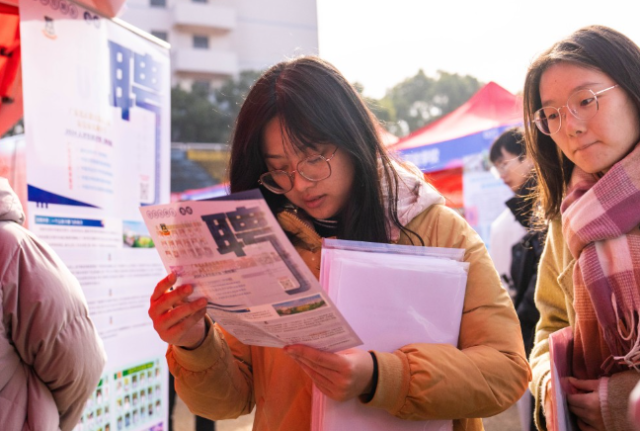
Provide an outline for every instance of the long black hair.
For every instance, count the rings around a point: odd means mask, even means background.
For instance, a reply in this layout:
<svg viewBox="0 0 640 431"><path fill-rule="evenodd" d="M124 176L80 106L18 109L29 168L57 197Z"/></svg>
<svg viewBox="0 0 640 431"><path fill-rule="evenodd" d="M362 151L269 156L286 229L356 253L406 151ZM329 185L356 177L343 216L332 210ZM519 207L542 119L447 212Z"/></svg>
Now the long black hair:
<svg viewBox="0 0 640 431"><path fill-rule="evenodd" d="M283 132L295 146L301 149L314 148L319 144L331 144L336 146L350 158L354 167L354 180L351 192L352 197L340 214L338 238L376 242L389 242L390 236L386 226L386 216L403 231L407 232L397 218L397 199L399 178L379 137L376 120L356 91L333 65L316 57L307 56L277 64L265 72L252 87L239 113L233 134L229 170L231 193L257 188L259 176L268 170L261 153L264 128L270 120L279 117ZM265 197L274 213L280 211L287 201L284 195L277 195L263 189ZM382 178L386 179L389 189L386 193L381 189ZM383 201L385 194L389 197L386 207Z"/></svg>

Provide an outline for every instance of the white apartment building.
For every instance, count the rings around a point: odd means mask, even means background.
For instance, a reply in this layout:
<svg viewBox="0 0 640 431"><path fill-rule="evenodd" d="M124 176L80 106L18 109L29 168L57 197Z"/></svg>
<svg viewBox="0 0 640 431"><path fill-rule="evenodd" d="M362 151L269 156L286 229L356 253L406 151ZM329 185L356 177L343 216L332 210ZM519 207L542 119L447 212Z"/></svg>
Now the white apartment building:
<svg viewBox="0 0 640 431"><path fill-rule="evenodd" d="M172 85L178 84L187 89L194 84L215 86L245 70L262 70L282 60L304 54L318 54L318 33L316 0L128 0L120 18L149 33L170 43L172 56Z"/></svg>

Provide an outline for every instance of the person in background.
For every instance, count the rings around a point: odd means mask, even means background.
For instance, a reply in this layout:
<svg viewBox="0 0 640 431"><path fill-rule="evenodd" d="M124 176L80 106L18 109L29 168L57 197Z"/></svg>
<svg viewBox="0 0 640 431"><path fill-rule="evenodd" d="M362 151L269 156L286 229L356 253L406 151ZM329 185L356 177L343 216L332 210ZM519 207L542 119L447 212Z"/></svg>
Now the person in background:
<svg viewBox="0 0 640 431"><path fill-rule="evenodd" d="M452 247L465 249L464 261L470 262L458 346L414 342L391 353L353 349L338 353L323 352L304 345L290 345L283 349L244 345L206 316L206 298L188 300L194 288L188 285L169 290L177 279L173 273L158 283L150 299L149 314L160 337L170 344L167 355L170 371L175 376L177 392L194 413L215 419L233 418L255 410L254 431L307 430L311 427L312 384L334 401L357 399L370 409L380 409L402 420L453 420L454 431L482 430L482 417L492 416L508 408L521 397L530 376L515 310L501 284L482 240L457 213L443 205L444 198L424 180L422 173L390 159L379 137L375 119L353 87L331 64L314 57L303 57L275 65L263 74L251 89L237 118L230 160L230 183L232 193L260 187L273 213L314 276L319 276L322 237L422 246Z"/></svg>
<svg viewBox="0 0 640 431"><path fill-rule="evenodd" d="M533 346L535 328L540 315L535 305L534 298L538 266L543 247L545 232L533 223L533 199L531 195L536 185L536 181L532 174L533 164L527 156L523 130L517 126L505 131L495 140L490 149L490 158L495 170L507 186L514 192L514 196L505 202L510 218L517 222L522 232L520 237L502 235L503 243L497 242L492 227L490 248L492 255L500 249L507 249L509 253L509 274L501 276L508 284L520 322L527 358ZM533 411L534 399L529 390L518 403L523 430L527 431L536 429L533 419Z"/></svg>
<svg viewBox="0 0 640 431"><path fill-rule="evenodd" d="M89 316L86 302L79 283L52 249L22 226L25 217L20 202L6 179L0 177L0 323L0 428L6 430L71 431L80 419L86 402L98 384L106 359L102 343Z"/></svg>
<svg viewBox="0 0 640 431"><path fill-rule="evenodd" d="M601 26L590 26L578 30L552 46L533 61L526 75L524 94L525 133L527 150L534 163L539 183L537 190L544 219L548 221L549 229L539 271L535 300L542 317L536 328L535 345L530 357L534 378L530 386L536 400L536 421L540 429L551 428L554 423L550 373L549 336L566 327L573 337L567 395L568 410L576 417L579 430L633 430L627 412L630 392L640 379L640 326L640 144L640 49L632 40L615 30Z"/></svg>
<svg viewBox="0 0 640 431"><path fill-rule="evenodd" d="M530 175L532 163L519 155L524 154L523 144L518 144L513 133L518 128L512 128L503 132L493 143L490 149L490 160L493 164L491 171L496 177L501 179L514 193L518 193ZM489 251L495 266L499 274L504 287L509 291L510 295L514 298L515 294L512 288L513 284L511 277L512 247L527 233L526 229L516 218L508 206L503 211L491 224L489 243Z"/></svg>

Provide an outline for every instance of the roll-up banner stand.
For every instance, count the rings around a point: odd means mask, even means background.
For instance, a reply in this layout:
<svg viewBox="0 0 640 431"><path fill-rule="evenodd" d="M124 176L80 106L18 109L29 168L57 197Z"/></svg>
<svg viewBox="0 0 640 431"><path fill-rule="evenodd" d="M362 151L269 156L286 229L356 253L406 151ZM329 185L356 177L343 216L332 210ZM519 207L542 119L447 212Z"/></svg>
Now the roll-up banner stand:
<svg viewBox="0 0 640 431"><path fill-rule="evenodd" d="M89 305L90 314L104 342L108 357L107 365L76 429L86 431L116 431L162 430L168 428L168 373L164 357L166 346L155 333L147 313L152 289L165 272L140 216L139 206L169 202L170 108L170 61L168 45L118 20L104 18L94 11L67 0L20 0L21 27L29 228L53 247L80 281Z"/></svg>

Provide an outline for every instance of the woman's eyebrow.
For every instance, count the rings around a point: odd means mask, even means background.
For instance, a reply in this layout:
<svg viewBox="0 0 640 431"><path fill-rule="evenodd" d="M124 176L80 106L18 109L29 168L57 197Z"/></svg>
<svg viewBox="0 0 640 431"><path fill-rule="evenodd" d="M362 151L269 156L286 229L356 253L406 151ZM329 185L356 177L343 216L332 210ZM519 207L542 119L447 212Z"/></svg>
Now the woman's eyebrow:
<svg viewBox="0 0 640 431"><path fill-rule="evenodd" d="M570 92L569 97L575 93L575 92L588 89L591 90L591 87L599 85L603 85L603 83L601 82L597 82L593 81L595 82L586 82L572 88ZM551 106L555 103L559 103L554 100L545 100L540 102L543 107L547 106Z"/></svg>
<svg viewBox="0 0 640 431"><path fill-rule="evenodd" d="M263 154L263 158L268 159L282 159L286 157L284 155L276 154Z"/></svg>

